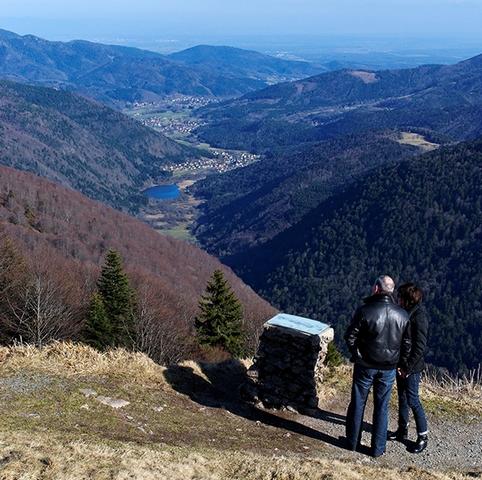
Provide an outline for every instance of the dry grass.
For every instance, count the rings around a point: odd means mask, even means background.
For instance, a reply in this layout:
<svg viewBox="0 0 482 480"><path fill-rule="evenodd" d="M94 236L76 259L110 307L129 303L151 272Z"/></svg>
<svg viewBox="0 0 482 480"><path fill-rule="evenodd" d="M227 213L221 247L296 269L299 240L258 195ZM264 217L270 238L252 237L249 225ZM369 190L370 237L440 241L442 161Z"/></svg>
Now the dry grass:
<svg viewBox="0 0 482 480"><path fill-rule="evenodd" d="M166 368L155 363L144 354L130 352L120 349L100 352L86 345L67 342L54 342L40 350L32 346L24 345L9 347L0 347L0 367L3 372L14 372L24 370L38 371L59 376L107 376L112 379L126 379L137 385L161 386L166 384L165 376ZM445 413L470 414L482 414L482 371L480 368L469 375L455 379L447 375L438 376L430 372L423 376L421 394L430 411L435 414ZM348 394L350 389L352 366L342 365L326 373L322 402ZM209 382L202 368L195 361L181 362L180 366L191 369L195 375ZM252 364L252 360L243 360L242 364L247 368Z"/></svg>
<svg viewBox="0 0 482 480"><path fill-rule="evenodd" d="M425 152L431 151L436 149L440 146L438 144L430 142L422 135L416 133L410 132L401 132L400 136L397 140L400 144L405 145L410 145L415 146L421 149Z"/></svg>
<svg viewBox="0 0 482 480"><path fill-rule="evenodd" d="M427 371L424 375L422 381L422 397L430 410L434 413L439 414L458 414L462 416L469 414L475 416L482 415L482 369L480 367L466 375L455 377L445 374L440 375L433 371Z"/></svg>
<svg viewBox="0 0 482 480"><path fill-rule="evenodd" d="M0 347L0 366L4 372L26 369L67 377L72 376L108 376L112 378L128 378L130 382L143 385L165 383L164 376L165 368L155 363L144 354L130 352L120 349L111 350L106 352L100 352L86 345L67 342L54 342L41 349L28 345L22 345L10 347Z"/></svg>
<svg viewBox="0 0 482 480"><path fill-rule="evenodd" d="M379 80L376 74L377 73L372 72L362 71L353 71L349 72L349 74L354 77L359 79L365 83L366 84L370 84L378 82Z"/></svg>
<svg viewBox="0 0 482 480"><path fill-rule="evenodd" d="M434 372L429 371L423 375L421 385L421 398L428 411L435 416L456 416L469 419L474 416L482 415L482 371L480 368L468 375L455 378L447 374L439 375ZM352 365L343 365L330 370L325 380L322 402L343 396L348 399L350 392L352 377ZM397 401L396 392L392 396L392 401L395 405Z"/></svg>
<svg viewBox="0 0 482 480"><path fill-rule="evenodd" d="M270 457L236 452L220 452L212 449L195 451L191 449L141 446L132 443L93 443L85 441L67 440L58 437L38 435L34 438L25 434L13 434L6 438L0 433L0 479L5 480L108 480L142 479L147 480L229 480L352 480L367 479L406 480L463 480L470 477L464 474L452 473L431 473L412 467L402 470L378 467L375 461L352 463L319 457L308 458L275 456Z"/></svg>

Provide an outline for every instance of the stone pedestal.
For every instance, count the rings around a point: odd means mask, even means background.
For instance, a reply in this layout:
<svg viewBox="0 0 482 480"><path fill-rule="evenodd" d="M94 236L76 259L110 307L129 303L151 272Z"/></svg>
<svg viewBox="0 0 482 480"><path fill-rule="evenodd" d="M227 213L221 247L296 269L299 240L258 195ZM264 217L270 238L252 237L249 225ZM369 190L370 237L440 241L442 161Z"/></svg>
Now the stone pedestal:
<svg viewBox="0 0 482 480"><path fill-rule="evenodd" d="M328 345L334 338L333 329L321 322L285 314L279 314L265 324L260 343L253 365L248 371L248 380L243 392L247 399L256 402L261 402L266 408L285 408L299 410L312 409L318 407L318 400L322 387L324 368L324 361L327 353Z"/></svg>

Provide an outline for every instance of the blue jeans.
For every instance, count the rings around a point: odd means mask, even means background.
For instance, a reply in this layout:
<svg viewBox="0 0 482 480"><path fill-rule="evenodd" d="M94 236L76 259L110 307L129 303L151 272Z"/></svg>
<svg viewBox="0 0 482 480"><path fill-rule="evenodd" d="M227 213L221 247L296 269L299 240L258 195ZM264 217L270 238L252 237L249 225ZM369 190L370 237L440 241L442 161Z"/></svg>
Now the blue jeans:
<svg viewBox="0 0 482 480"><path fill-rule="evenodd" d="M421 373L414 373L405 378L403 378L397 375L397 384L399 404L399 427L404 428L408 426L409 420L409 410L411 409L413 413L416 425L418 435L427 434L428 430L427 422L424 410L419 397L419 388Z"/></svg>
<svg viewBox="0 0 482 480"><path fill-rule="evenodd" d="M348 448L355 450L360 442L365 408L369 392L373 385L374 401L373 422L371 444L373 455L379 455L385 452L387 437L389 402L393 385L396 377L396 369L388 370L371 369L355 364L354 368L351 398L347 413L346 426L346 435Z"/></svg>

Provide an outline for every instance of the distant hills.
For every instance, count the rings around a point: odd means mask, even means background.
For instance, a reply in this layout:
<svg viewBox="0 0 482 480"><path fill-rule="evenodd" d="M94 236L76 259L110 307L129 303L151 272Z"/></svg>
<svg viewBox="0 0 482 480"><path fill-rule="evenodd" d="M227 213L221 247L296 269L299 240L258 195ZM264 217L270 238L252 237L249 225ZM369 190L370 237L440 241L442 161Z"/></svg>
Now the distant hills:
<svg viewBox="0 0 482 480"><path fill-rule="evenodd" d="M1 166L0 171L0 234L9 236L34 266L43 265L57 286L63 277L72 285L74 294L88 300L107 250L113 248L120 252L130 276L150 294L162 312L154 321L163 322L175 331L168 337L174 342L180 332L191 333L198 300L214 270L219 268L223 271L243 305L247 330L254 330L274 312L272 308L216 259L196 247L185 242L161 235L143 223L129 216L89 199L81 194L29 173ZM185 344L184 351L190 347Z"/></svg>
<svg viewBox="0 0 482 480"><path fill-rule="evenodd" d="M219 146L237 148L241 146L258 151L267 151L305 142L319 141L350 134L361 134L369 131L389 129L421 129L432 132L448 140L459 140L475 138L482 133L482 55L453 65L447 66L424 66L403 70L374 71L344 70L326 73L303 80L276 85L215 106L207 107L202 111L209 124L198 131L204 139Z"/></svg>
<svg viewBox="0 0 482 480"><path fill-rule="evenodd" d="M231 48L202 46L169 56L134 48L99 44L85 41L53 42L30 35L21 36L0 29L0 77L23 82L59 87L76 91L106 103L121 106L126 102L153 101L166 95L177 94L229 97L237 96L266 86L277 81L297 79L323 71L324 67L316 67L305 62L287 61L249 51Z"/></svg>
<svg viewBox="0 0 482 480"><path fill-rule="evenodd" d="M116 111L67 92L41 87L37 87L0 80L0 164L6 165L35 173L82 192L92 198L103 201L120 208L131 208L138 205L140 191L145 182L162 176L162 168L169 163L184 160L195 153Z"/></svg>
<svg viewBox="0 0 482 480"><path fill-rule="evenodd" d="M323 201L299 222L264 245L246 252L237 267L244 277L280 309L334 323L339 339L356 305L369 291L371 282L381 272L393 275L399 281L418 281L427 293L427 304L432 320L428 361L456 372L478 367L482 347L482 300L480 288L482 281L482 229L482 140L444 148L391 167L384 166L361 177L358 181Z"/></svg>
<svg viewBox="0 0 482 480"><path fill-rule="evenodd" d="M218 46L201 45L168 55L169 58L189 66L199 68L203 70L213 70L227 78L251 78L259 81L261 85L272 84L299 78L309 77L328 69L322 66L317 66L304 61L294 61L277 58L254 51L225 46Z"/></svg>

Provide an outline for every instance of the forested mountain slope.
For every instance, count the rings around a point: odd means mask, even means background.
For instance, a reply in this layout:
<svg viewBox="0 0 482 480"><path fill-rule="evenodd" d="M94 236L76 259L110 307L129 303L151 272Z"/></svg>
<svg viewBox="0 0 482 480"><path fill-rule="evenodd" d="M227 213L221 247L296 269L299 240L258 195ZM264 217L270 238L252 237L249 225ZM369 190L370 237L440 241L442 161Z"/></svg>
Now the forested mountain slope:
<svg viewBox="0 0 482 480"><path fill-rule="evenodd" d="M379 135L346 137L342 139L293 148L267 158L241 169L234 170L223 175L211 176L196 183L192 189L195 195L204 200L202 214L198 220L195 230L196 237L204 248L222 258L230 257L267 241L299 221L326 198L368 170L381 165L389 165L421 152L417 147L399 144L397 133L388 132Z"/></svg>
<svg viewBox="0 0 482 480"><path fill-rule="evenodd" d="M49 88L29 86L7 81L0 81L0 164L30 171L82 192L92 198L106 202L117 207L134 207L137 203L136 197L146 180L160 176L165 165L171 162L182 161L195 153L122 114L96 103L70 93Z"/></svg>
<svg viewBox="0 0 482 480"><path fill-rule="evenodd" d="M440 149L389 168L385 167L369 174L344 191L329 198L297 224L257 250L252 250L239 260L239 270L244 278L259 289L280 309L316 318L334 324L340 339L354 309L362 297L368 294L372 282L381 272L393 275L398 282L413 281L420 283L427 293L427 305L432 320L428 361L455 371L478 367L482 347L482 227L482 139L475 142Z"/></svg>
<svg viewBox="0 0 482 480"><path fill-rule="evenodd" d="M191 332L199 298L214 270L219 268L223 271L243 305L246 326L249 333L253 331L275 311L226 267L217 260L193 245L160 234L138 220L32 174L0 166L0 225L2 232L12 239L35 269L45 271L55 286L56 295L70 287L65 299L69 304L87 302L94 286L99 267L108 249L115 249L123 256L126 268L139 291L148 295L155 308L154 322L162 322L167 339L172 343L180 338L181 333ZM189 349L189 344L182 344L182 348Z"/></svg>
<svg viewBox="0 0 482 480"><path fill-rule="evenodd" d="M207 70L215 71L227 77L250 78L258 80L266 85L284 81L308 77L324 71L325 67L313 65L305 61L293 61L274 57L254 51L225 46L198 45L169 55L171 59L189 66Z"/></svg>
<svg viewBox="0 0 482 480"><path fill-rule="evenodd" d="M192 54L199 54L199 49L182 52L170 57L153 52L132 48L83 41L57 42L48 41L32 35L21 36L0 29L0 77L25 82L71 89L110 104L121 106L126 102L145 101L154 101L166 95L177 94L209 96L237 96L261 88L276 81L299 78L323 71L303 62L292 62L238 49L226 50L216 47L203 48L204 54L199 61L193 62Z"/></svg>
<svg viewBox="0 0 482 480"><path fill-rule="evenodd" d="M256 151L272 151L284 147L305 142L324 140L342 135L387 129L423 129L432 131L448 139L459 140L475 138L482 133L482 55L453 65L445 66L423 66L412 69L374 72L346 70L328 73L295 82L279 84L234 100L205 108L201 113L209 123L198 130L201 137L213 144L233 148L243 147Z"/></svg>

